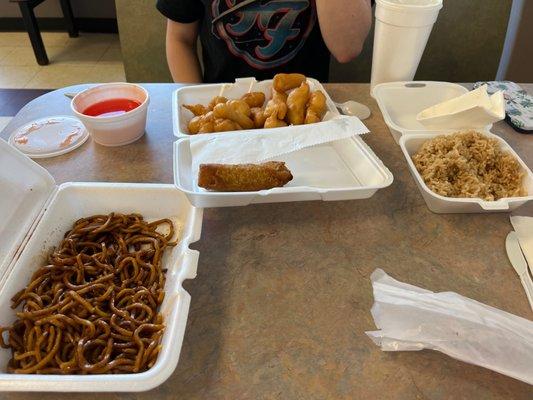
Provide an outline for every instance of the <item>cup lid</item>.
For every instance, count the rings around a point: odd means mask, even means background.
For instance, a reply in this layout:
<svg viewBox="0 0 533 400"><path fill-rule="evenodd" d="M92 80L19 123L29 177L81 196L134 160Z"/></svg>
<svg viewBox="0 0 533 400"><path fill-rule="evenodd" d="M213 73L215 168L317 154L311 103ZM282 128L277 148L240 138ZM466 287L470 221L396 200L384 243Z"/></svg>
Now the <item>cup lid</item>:
<svg viewBox="0 0 533 400"><path fill-rule="evenodd" d="M35 120L24 125L15 130L9 137L9 143L22 152L32 158L44 158L56 156L72 151L83 144L90 135L82 123L78 119L67 116L53 116Z"/></svg>
<svg viewBox="0 0 533 400"><path fill-rule="evenodd" d="M400 7L422 7L420 8L427 7L442 7L443 0L377 0L377 4Z"/></svg>

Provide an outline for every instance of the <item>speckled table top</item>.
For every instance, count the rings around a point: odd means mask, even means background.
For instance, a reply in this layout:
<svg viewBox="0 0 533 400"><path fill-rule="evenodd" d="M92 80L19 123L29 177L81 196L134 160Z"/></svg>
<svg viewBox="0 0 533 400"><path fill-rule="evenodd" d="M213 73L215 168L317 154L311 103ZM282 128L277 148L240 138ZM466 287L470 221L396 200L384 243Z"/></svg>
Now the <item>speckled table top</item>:
<svg viewBox="0 0 533 400"><path fill-rule="evenodd" d="M394 184L366 200L339 202L310 202L255 205L244 207L205 210L202 239L193 246L201 252L197 278L184 283L193 298L179 364L173 375L161 386L147 393L127 394L0 394L1 399L164 399L533 399L533 387L482 368L466 364L433 351L384 353L367 338L364 332L375 328L370 312L373 300L369 275L377 268L382 268L394 278L435 291L452 291L529 319L533 317L520 283L505 254L504 240L511 227L507 214L436 215L428 210L409 173L406 162L388 130L366 84L329 84L327 90L335 101L354 99L371 106L373 116L365 122L372 132L363 138L394 174ZM88 142L70 154L39 162L60 182L77 181L172 182L172 156L171 93L177 85L149 85L151 101L146 135L136 143L120 148L107 148ZM48 115L70 113L68 100L56 91L29 103L3 132L4 140L10 130L31 118ZM504 123L497 123L492 131L505 138L529 166L533 168L533 137L517 133ZM514 213L533 216L533 207L526 205ZM524 85L531 93L533 85ZM80 88L65 88L70 92Z"/></svg>

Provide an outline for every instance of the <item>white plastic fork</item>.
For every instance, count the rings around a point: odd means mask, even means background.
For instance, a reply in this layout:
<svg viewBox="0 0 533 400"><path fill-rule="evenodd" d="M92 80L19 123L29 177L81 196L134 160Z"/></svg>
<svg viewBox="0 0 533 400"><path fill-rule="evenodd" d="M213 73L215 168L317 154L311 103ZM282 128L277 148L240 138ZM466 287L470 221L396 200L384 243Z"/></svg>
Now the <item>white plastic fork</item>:
<svg viewBox="0 0 533 400"><path fill-rule="evenodd" d="M528 266L519 244L517 233L512 230L507 236L505 245L508 257L513 267L519 276L532 309L533 311L533 281L529 275L528 270Z"/></svg>

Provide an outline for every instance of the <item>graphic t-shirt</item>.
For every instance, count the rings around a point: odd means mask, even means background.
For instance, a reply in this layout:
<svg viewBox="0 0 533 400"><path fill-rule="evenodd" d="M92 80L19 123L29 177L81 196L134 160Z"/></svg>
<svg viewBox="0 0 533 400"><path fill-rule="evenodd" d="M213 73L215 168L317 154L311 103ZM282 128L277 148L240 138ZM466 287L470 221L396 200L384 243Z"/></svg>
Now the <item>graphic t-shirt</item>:
<svg viewBox="0 0 533 400"><path fill-rule="evenodd" d="M158 10L169 19L182 23L201 22L200 37L202 46L205 82L232 82L235 78L254 76L259 80L270 79L275 74L281 72L298 72L322 81L327 81L329 70L329 52L322 38L317 18L315 0L158 0L157 5Z"/></svg>

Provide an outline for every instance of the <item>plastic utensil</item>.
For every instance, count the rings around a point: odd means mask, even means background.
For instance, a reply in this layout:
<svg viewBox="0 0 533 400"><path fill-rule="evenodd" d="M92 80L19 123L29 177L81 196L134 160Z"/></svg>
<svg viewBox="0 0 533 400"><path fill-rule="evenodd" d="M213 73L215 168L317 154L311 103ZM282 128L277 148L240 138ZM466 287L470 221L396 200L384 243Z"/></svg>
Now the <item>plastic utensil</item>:
<svg viewBox="0 0 533 400"><path fill-rule="evenodd" d="M513 267L519 276L532 309L533 311L533 281L529 275L527 269L527 264L519 244L517 235L515 231L512 231L507 235L505 244L508 257Z"/></svg>
<svg viewBox="0 0 533 400"><path fill-rule="evenodd" d="M370 109L365 105L355 101L351 100L343 103L334 102L335 106L340 109L343 114L351 116L357 116L360 120L364 120L370 117L371 113Z"/></svg>
<svg viewBox="0 0 533 400"><path fill-rule="evenodd" d="M384 351L419 351L425 349L435 350L448 355L458 360L483 367L533 385L533 321L506 312L450 291L434 292L392 278L378 268L371 276L374 298L371 313L378 330L365 333Z"/></svg>
<svg viewBox="0 0 533 400"><path fill-rule="evenodd" d="M521 251L525 258L528 265L529 271L533 278L533 217L523 216L517 216L511 216L510 219L512 225L517 236Z"/></svg>

